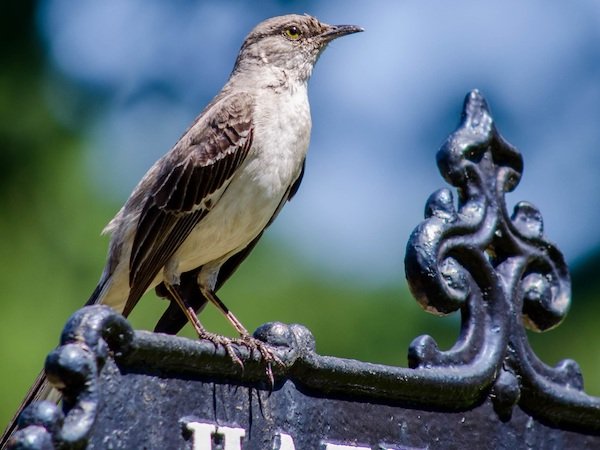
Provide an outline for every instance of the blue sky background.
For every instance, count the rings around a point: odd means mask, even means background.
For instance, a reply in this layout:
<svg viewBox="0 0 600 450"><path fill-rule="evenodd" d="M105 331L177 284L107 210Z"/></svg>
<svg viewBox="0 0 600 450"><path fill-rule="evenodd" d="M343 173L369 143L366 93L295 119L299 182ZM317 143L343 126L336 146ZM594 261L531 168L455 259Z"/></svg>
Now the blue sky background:
<svg viewBox="0 0 600 450"><path fill-rule="evenodd" d="M435 165L435 153L457 124L464 95L473 88L480 89L490 104L501 134L524 154L525 172L519 188L509 196L510 210L516 201L529 200L542 210L549 239L557 243L571 263L599 243L600 197L600 1L581 0L576 3L543 0L490 2L470 0L344 1L223 1L219 2L139 0L47 0L40 2L38 26L51 63L47 97L54 113L66 126L85 131L87 169L97 188L117 203L125 200L138 180L156 159L166 152L227 79L243 39L256 23L272 15L307 12L328 23L362 25L367 32L335 41L318 62L310 86L313 133L306 174L299 195L287 207L267 235L303 256L309 263L340 275L375 283L403 278L402 262L407 238L422 218L423 205L430 193L445 184Z"/></svg>

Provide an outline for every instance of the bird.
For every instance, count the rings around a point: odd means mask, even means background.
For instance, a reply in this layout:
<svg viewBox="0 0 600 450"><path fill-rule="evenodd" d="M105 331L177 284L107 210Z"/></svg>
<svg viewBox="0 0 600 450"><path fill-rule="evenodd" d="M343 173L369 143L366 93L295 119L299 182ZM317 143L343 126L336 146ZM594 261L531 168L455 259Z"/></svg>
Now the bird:
<svg viewBox="0 0 600 450"><path fill-rule="evenodd" d="M157 324L154 331L175 334L189 321L199 337L225 347L232 358L241 363L232 348L234 342L259 350L265 360L272 362L277 359L264 343L251 336L242 324L220 299L216 293L248 255L287 202L295 195L303 177L311 130L311 118L307 87L315 64L328 44L339 37L363 31L361 27L353 25L328 25L309 15L291 14L270 18L260 23L245 37L229 78L219 93L208 104L172 148L148 170L123 206L102 232L111 235L106 264L96 288L85 305L105 304L127 317L145 292L152 290L171 302ZM215 305L229 321L240 337L230 338L206 331L196 314L208 303ZM51 397L51 386L42 371L19 410L33 401Z"/></svg>

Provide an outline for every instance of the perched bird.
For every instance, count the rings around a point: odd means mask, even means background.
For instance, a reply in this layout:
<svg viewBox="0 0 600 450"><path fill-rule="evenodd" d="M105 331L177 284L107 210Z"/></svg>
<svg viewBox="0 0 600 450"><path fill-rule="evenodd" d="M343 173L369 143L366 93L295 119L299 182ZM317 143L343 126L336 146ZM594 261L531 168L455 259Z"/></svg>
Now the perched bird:
<svg viewBox="0 0 600 450"><path fill-rule="evenodd" d="M349 25L327 25L308 15L287 15L266 20L255 27L245 39L227 83L196 119L171 150L154 164L138 184L125 204L104 230L111 235L107 262L99 282L87 305L106 304L127 317L145 292L152 288L172 301L155 330L174 334L189 320L199 336L225 346L232 358L237 359L230 342L237 342L259 350L266 360L273 361L273 356L265 344L253 338L215 293L250 252L266 228L275 218L283 206L296 192L301 181L312 125L306 87L314 65L327 44L338 37L362 31L360 27ZM234 340L205 331L196 314L208 302L213 303L229 320L241 337ZM23 404L48 396L49 384L42 374Z"/></svg>

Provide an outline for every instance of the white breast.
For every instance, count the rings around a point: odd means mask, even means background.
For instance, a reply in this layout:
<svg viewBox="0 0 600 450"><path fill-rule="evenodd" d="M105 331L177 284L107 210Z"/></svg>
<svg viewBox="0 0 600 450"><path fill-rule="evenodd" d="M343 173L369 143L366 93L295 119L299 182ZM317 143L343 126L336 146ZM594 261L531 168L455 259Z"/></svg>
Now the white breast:
<svg viewBox="0 0 600 450"><path fill-rule="evenodd" d="M261 90L262 94L257 100L252 148L244 164L240 167L227 188L208 214L196 227L167 264L170 273L182 273L206 264L226 258L244 248L261 232L273 216L289 187L299 175L309 144L311 124L306 85L277 93L270 90Z"/></svg>

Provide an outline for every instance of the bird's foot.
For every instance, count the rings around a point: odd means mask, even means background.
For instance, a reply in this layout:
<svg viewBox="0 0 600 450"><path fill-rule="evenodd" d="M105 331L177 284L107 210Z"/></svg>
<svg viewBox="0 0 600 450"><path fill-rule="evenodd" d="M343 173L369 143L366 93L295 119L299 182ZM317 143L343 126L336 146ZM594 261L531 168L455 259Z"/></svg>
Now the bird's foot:
<svg viewBox="0 0 600 450"><path fill-rule="evenodd" d="M234 339L214 333L208 332L205 330L201 330L203 331L198 333L200 339L205 339L209 341L215 345L215 347L223 346L226 352L233 362L239 365L243 370L244 366L243 362L235 351L233 345L238 339Z"/></svg>
<svg viewBox="0 0 600 450"><path fill-rule="evenodd" d="M246 347L251 351L256 350L261 354L262 359L266 364L266 374L272 389L274 386L274 378L272 368L273 363L283 366L284 364L282 360L277 356L272 347L260 340L248 334L246 334L235 340L237 343Z"/></svg>
<svg viewBox="0 0 600 450"><path fill-rule="evenodd" d="M238 364L243 370L244 366L243 362L235 350L234 345L243 346L252 352L257 349L266 365L266 374L272 388L274 385L274 378L272 368L272 364L284 365L283 361L278 357L270 346L264 342L247 334L237 338L231 338L203 330L199 335L200 339L205 339L213 343L216 347L223 346L227 353L234 363Z"/></svg>
<svg viewBox="0 0 600 450"><path fill-rule="evenodd" d="M257 349L266 365L266 373L272 388L274 385L274 379L272 369L272 363L276 363L283 366L284 364L269 345L250 335L244 326L216 295L212 288L209 289L206 285L200 282L199 284L203 297L212 302L223 314L239 334L240 338L232 339L226 338L222 336L210 335L213 338L219 339L217 341L210 339L216 343L220 343L225 346L228 353L236 363L237 361L243 369L243 364L240 358L233 350L232 344L246 347L251 352ZM203 330L205 335L209 335L204 330L198 322L196 329L200 334Z"/></svg>

